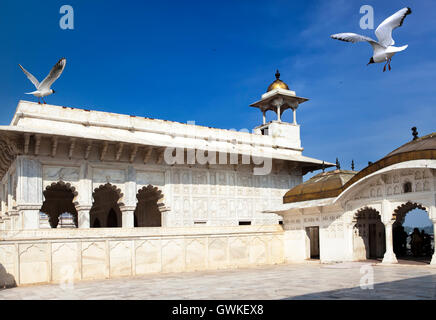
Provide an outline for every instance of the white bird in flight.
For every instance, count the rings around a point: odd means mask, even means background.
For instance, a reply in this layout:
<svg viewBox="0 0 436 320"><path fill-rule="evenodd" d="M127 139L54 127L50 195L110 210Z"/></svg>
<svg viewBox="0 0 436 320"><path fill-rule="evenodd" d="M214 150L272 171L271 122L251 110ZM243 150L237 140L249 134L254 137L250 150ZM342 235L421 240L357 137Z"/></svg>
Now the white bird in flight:
<svg viewBox="0 0 436 320"><path fill-rule="evenodd" d="M377 41L365 36L353 33L342 33L331 35L331 38L343 41L355 43L365 41L369 42L373 48L373 55L368 64L386 62L383 71L385 73L387 65L391 71L391 58L398 52L403 51L409 46L396 47L394 46L395 42L392 37L392 31L398 27L402 26L403 22L407 15L411 14L412 10L408 7L400 10L383 21L378 27L375 32L378 39Z"/></svg>
<svg viewBox="0 0 436 320"><path fill-rule="evenodd" d="M54 66L51 70L47 77L40 83L33 75L26 70L19 64L19 66L25 74L29 80L33 83L37 90L26 94L31 94L38 98L38 103L40 103L40 98L42 98L43 103L46 104L43 98L56 92L50 88L53 83L59 78L62 73L64 69L66 64L66 58L61 58Z"/></svg>

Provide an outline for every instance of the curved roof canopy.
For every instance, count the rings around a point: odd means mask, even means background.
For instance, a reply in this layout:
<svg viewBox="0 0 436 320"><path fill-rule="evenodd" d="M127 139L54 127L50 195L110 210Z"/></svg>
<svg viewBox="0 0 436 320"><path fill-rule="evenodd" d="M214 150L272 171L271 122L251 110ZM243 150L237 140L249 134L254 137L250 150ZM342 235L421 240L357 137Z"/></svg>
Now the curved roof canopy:
<svg viewBox="0 0 436 320"><path fill-rule="evenodd" d="M436 132L416 139L405 144L391 152L381 159L365 168L359 172L351 171L337 170L318 174L304 183L297 186L287 192L283 199L283 203L288 203L322 199L332 197L336 197L349 187L361 179L369 175L386 167L399 163L407 161L427 159L436 159Z"/></svg>
<svg viewBox="0 0 436 320"><path fill-rule="evenodd" d="M409 142L396 149L387 155L385 158L391 156L402 153L414 151L431 150L435 150L436 148L436 132L430 134Z"/></svg>
<svg viewBox="0 0 436 320"><path fill-rule="evenodd" d="M430 159L436 159L436 132L435 132L407 143L391 152L381 159L365 168L357 174L344 185L343 190L344 190L359 180L371 174L384 168L398 163L415 160Z"/></svg>
<svg viewBox="0 0 436 320"><path fill-rule="evenodd" d="M335 197L339 195L342 191L342 187L357 173L356 171L334 170L335 171L324 172L316 175L307 181L295 187L287 192L284 197L284 203L288 203L312 200Z"/></svg>

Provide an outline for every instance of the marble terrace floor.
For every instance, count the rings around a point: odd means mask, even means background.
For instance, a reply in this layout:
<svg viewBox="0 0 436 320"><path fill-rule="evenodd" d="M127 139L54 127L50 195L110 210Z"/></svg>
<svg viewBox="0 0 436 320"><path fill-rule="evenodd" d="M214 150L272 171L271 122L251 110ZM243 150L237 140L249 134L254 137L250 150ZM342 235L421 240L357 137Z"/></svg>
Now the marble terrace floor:
<svg viewBox="0 0 436 320"><path fill-rule="evenodd" d="M0 289L0 300L7 299L93 299L238 299L242 300L261 299L436 299L436 268L425 265L411 265L403 262L392 266L380 265L377 261L329 264L322 264L311 262L296 264L287 264L240 269L163 274L153 274L145 276L125 278L78 282L69 287L56 284L25 286L6 289ZM359 283L369 283L365 280L370 278L373 273L374 284L373 289L362 289Z"/></svg>

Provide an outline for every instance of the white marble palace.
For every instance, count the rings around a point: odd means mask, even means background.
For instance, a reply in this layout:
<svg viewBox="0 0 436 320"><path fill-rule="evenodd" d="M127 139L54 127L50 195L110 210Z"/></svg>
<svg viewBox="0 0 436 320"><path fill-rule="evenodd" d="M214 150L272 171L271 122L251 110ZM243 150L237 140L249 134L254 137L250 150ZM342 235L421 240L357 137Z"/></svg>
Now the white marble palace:
<svg viewBox="0 0 436 320"><path fill-rule="evenodd" d="M278 71L275 79L261 99L250 106L260 109L264 122L249 133L133 116L20 101L9 126L0 126L0 201L0 286L130 276L156 272L172 272L237 267L262 264L271 264L317 258L323 262L359 260L381 256L384 263L396 263L392 243L392 231L412 208L424 208L436 224L435 194L436 184L436 135L430 135L406 144L360 172L339 170L320 173L302 184L305 173L333 166L333 164L304 156L296 116L298 107L309 99L299 97L281 80ZM266 111L273 111L278 119L266 122ZM289 108L289 121L282 121L282 115Z"/></svg>

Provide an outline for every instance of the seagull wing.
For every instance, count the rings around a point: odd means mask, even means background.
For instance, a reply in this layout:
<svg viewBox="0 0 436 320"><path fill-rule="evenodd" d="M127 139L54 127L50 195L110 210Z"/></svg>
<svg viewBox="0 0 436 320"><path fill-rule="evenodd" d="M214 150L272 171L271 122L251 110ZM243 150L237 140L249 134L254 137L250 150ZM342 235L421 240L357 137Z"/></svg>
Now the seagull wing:
<svg viewBox="0 0 436 320"><path fill-rule="evenodd" d="M383 21L378 27L375 32L380 44L386 47L396 44L392 37L392 31L398 27L402 26L403 22L407 15L411 14L412 10L408 7L400 10L394 14Z"/></svg>
<svg viewBox="0 0 436 320"><path fill-rule="evenodd" d="M50 89L51 85L59 78L63 71L65 67L66 63L66 59L62 58L57 62L51 70L47 77L43 80L38 88L38 90L45 89Z"/></svg>
<svg viewBox="0 0 436 320"><path fill-rule="evenodd" d="M353 33L341 33L332 35L331 34L331 38L336 39L342 41L354 43L359 42L369 42L375 51L383 48L382 47L377 41L376 41L368 37L361 35Z"/></svg>
<svg viewBox="0 0 436 320"><path fill-rule="evenodd" d="M30 73L19 64L19 66L25 74L29 80L33 83L36 88L38 88L39 84L39 81Z"/></svg>

